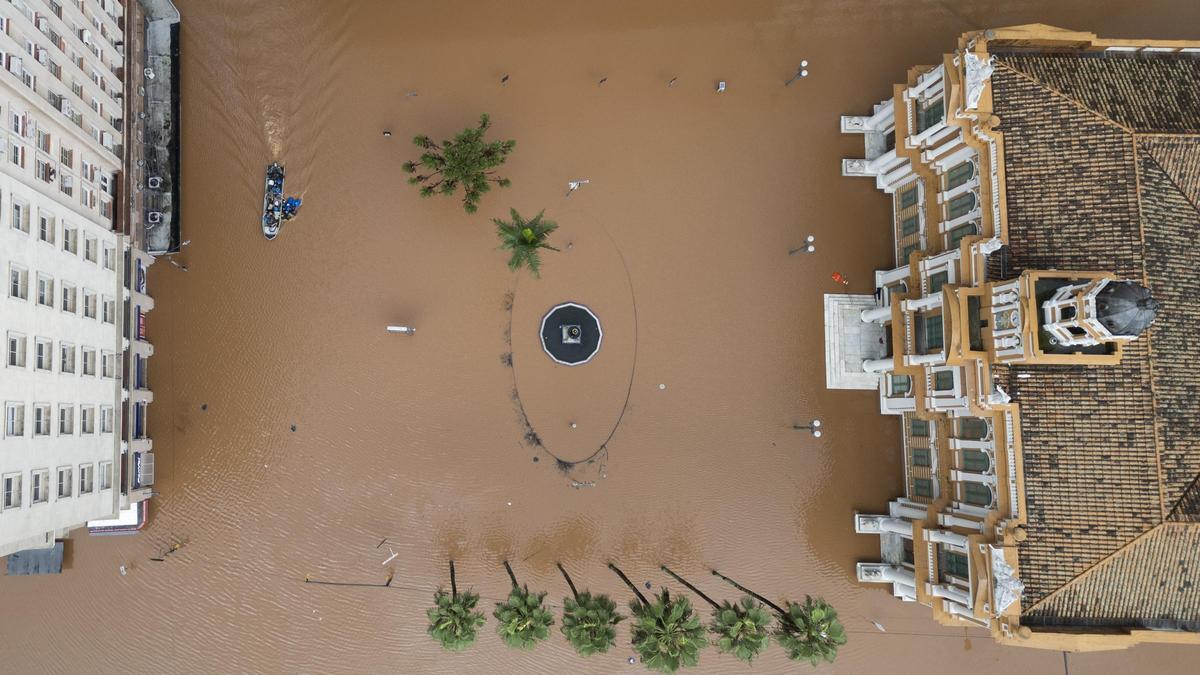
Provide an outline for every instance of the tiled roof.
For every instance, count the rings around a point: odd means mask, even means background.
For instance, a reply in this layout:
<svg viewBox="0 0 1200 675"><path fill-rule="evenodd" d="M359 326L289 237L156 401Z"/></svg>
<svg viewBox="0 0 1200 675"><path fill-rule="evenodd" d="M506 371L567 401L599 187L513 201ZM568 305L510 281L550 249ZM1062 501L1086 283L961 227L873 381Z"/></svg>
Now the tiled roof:
<svg viewBox="0 0 1200 675"><path fill-rule="evenodd" d="M1113 627L1140 627L1200 631L1200 568L1197 564L1197 552L1200 548L1200 526L1167 523L1159 526L1096 566L1075 583L1068 586L1022 617L1022 623L1029 625Z"/></svg>
<svg viewBox="0 0 1200 675"><path fill-rule="evenodd" d="M1001 56L1004 62L1018 71L1029 74L1045 86L1135 132L1180 133L1200 133L1200 60L1170 55L1082 54L1018 53Z"/></svg>
<svg viewBox="0 0 1200 675"><path fill-rule="evenodd" d="M1000 53L992 82L994 108L1004 135L1009 262L1013 275L1024 269L1103 270L1146 284L1163 306L1148 333L1126 346L1120 365L1079 367L1014 366L1004 373L1014 399L1020 404L1029 538L1019 546L1020 574L1027 587L1021 603L1029 622L1050 625L1177 625L1200 630L1200 606L1189 573L1200 574L1200 487L1200 383L1190 375L1200 359L1200 277L1195 271L1200 220L1196 207L1200 184L1200 64L1190 57Z"/></svg>

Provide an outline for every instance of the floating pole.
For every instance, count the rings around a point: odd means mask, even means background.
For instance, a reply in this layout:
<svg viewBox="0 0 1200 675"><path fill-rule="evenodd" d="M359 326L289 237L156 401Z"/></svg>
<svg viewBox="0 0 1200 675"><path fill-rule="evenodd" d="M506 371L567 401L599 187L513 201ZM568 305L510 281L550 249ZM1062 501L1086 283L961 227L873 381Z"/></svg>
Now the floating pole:
<svg viewBox="0 0 1200 675"><path fill-rule="evenodd" d="M415 328L403 326L389 325L385 328L388 333L398 333L405 334L410 336L415 334Z"/></svg>

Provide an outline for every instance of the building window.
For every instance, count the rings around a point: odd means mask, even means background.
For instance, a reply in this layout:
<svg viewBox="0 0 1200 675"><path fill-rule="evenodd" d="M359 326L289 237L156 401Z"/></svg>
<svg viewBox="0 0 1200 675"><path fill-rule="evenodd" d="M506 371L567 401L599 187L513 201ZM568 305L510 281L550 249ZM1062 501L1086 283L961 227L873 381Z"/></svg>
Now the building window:
<svg viewBox="0 0 1200 675"><path fill-rule="evenodd" d="M916 478L913 482L915 496L925 498L933 498L933 484L931 479L921 478Z"/></svg>
<svg viewBox="0 0 1200 675"><path fill-rule="evenodd" d="M112 406L100 406L100 433L109 434L113 432L114 410Z"/></svg>
<svg viewBox="0 0 1200 675"><path fill-rule="evenodd" d="M960 164L950 169L946 176L946 191L952 190L968 182L974 175L974 164L969 161Z"/></svg>
<svg viewBox="0 0 1200 675"><path fill-rule="evenodd" d="M60 343L60 372L72 374L76 373L76 350L75 346L69 343Z"/></svg>
<svg viewBox="0 0 1200 675"><path fill-rule="evenodd" d="M978 225L973 222L961 225L951 229L948 234L949 238L949 247L956 248L964 237L972 236L978 233Z"/></svg>
<svg viewBox="0 0 1200 675"><path fill-rule="evenodd" d="M953 220L965 216L974 210L976 203L976 197L971 191L950 200L947 207L947 220Z"/></svg>
<svg viewBox="0 0 1200 675"><path fill-rule="evenodd" d="M938 96L935 100L919 103L916 112L916 133L921 133L930 128L942 122L944 117L944 100L942 96Z"/></svg>
<svg viewBox="0 0 1200 675"><path fill-rule="evenodd" d="M96 319L98 306L96 293L85 289L83 291L83 317L91 319Z"/></svg>
<svg viewBox="0 0 1200 675"><path fill-rule="evenodd" d="M970 504L987 507L991 505L992 501L992 490L986 485L974 482L963 482L963 489L964 501Z"/></svg>
<svg viewBox="0 0 1200 675"><path fill-rule="evenodd" d="M903 219L901 223L901 237L906 237L914 235L919 231L920 219L919 213Z"/></svg>
<svg viewBox="0 0 1200 675"><path fill-rule="evenodd" d="M73 480L73 471L71 467L61 467L57 469L57 498L68 498L72 496Z"/></svg>
<svg viewBox="0 0 1200 675"><path fill-rule="evenodd" d="M37 281L37 304L53 308L54 295L53 290L54 285L53 278L39 274Z"/></svg>
<svg viewBox="0 0 1200 675"><path fill-rule="evenodd" d="M935 391L950 391L954 389L955 383L954 370L941 370L934 373L933 382Z"/></svg>
<svg viewBox="0 0 1200 675"><path fill-rule="evenodd" d="M36 337L35 342L35 369L39 370L48 371L52 370L52 341Z"/></svg>
<svg viewBox="0 0 1200 675"><path fill-rule="evenodd" d="M939 314L934 315L928 315L923 318L925 353L933 353L941 351L944 345L942 316Z"/></svg>
<svg viewBox="0 0 1200 675"><path fill-rule="evenodd" d="M111 461L100 462L100 490L106 490L112 488L113 472L113 465Z"/></svg>
<svg viewBox="0 0 1200 675"><path fill-rule="evenodd" d="M917 204L919 193L917 185L913 185L913 186L903 190L899 193L900 209L908 208Z"/></svg>
<svg viewBox="0 0 1200 675"><path fill-rule="evenodd" d="M914 252L920 249L920 243L912 243L904 246L901 251L900 260L900 264L908 264L909 256Z"/></svg>
<svg viewBox="0 0 1200 675"><path fill-rule="evenodd" d="M904 396L911 392L911 378L906 375L890 375L890 392L892 396Z"/></svg>
<svg viewBox="0 0 1200 675"><path fill-rule="evenodd" d="M64 312L68 312L74 314L77 310L76 299L77 301L77 292L75 287L64 282L61 286L62 294L61 308Z"/></svg>
<svg viewBox="0 0 1200 675"><path fill-rule="evenodd" d="M78 231L76 228L64 225L63 230L63 250L68 253L74 255L78 253Z"/></svg>
<svg viewBox="0 0 1200 675"><path fill-rule="evenodd" d="M47 468L40 470L35 470L31 472L31 503L36 504L48 501L49 491L49 472Z"/></svg>
<svg viewBox="0 0 1200 675"><path fill-rule="evenodd" d="M103 267L108 270L115 270L116 264L116 252L114 247L105 245L103 253Z"/></svg>
<svg viewBox="0 0 1200 675"><path fill-rule="evenodd" d="M95 434L95 420L96 410L95 406L80 406L81 420L81 434Z"/></svg>
<svg viewBox="0 0 1200 675"><path fill-rule="evenodd" d="M20 508L22 498L21 491L21 474L7 474L3 476L3 503L3 509Z"/></svg>
<svg viewBox="0 0 1200 675"><path fill-rule="evenodd" d="M81 349L82 357L82 365L83 375L90 376L95 376L96 372L96 353L94 349L85 347Z"/></svg>
<svg viewBox="0 0 1200 675"><path fill-rule="evenodd" d="M969 560L967 555L962 553L947 550L942 546L939 557L939 574L954 576L965 579L969 579Z"/></svg>
<svg viewBox="0 0 1200 675"><path fill-rule="evenodd" d="M913 417L910 421L910 435L914 437L929 437L930 431L929 421Z"/></svg>
<svg viewBox="0 0 1200 675"><path fill-rule="evenodd" d="M927 448L914 448L912 451L912 462L914 466L921 467L931 467L931 459L930 450Z"/></svg>
<svg viewBox="0 0 1200 675"><path fill-rule="evenodd" d="M98 247L98 242L96 238L85 235L84 246L84 259L93 263L97 263Z"/></svg>
<svg viewBox="0 0 1200 675"><path fill-rule="evenodd" d="M83 464L79 466L79 488L78 492L80 495L92 493L93 488L93 466L90 464Z"/></svg>
<svg viewBox="0 0 1200 675"><path fill-rule="evenodd" d="M942 288L948 281L948 271L940 271L929 276L929 283L930 293L936 293L940 292Z"/></svg>
<svg viewBox="0 0 1200 675"><path fill-rule="evenodd" d="M24 336L10 332L7 339L8 345L8 355L7 362L8 366L14 367L25 368L26 363L27 340Z"/></svg>
<svg viewBox="0 0 1200 675"><path fill-rule="evenodd" d="M74 435L74 405L59 405L59 435Z"/></svg>
<svg viewBox="0 0 1200 675"><path fill-rule="evenodd" d="M49 404L34 404L34 436L49 436L51 428L51 408Z"/></svg>
<svg viewBox="0 0 1200 675"><path fill-rule="evenodd" d="M29 230L29 207L25 204L14 200L12 204L12 220L11 224L12 228L28 234Z"/></svg>
<svg viewBox="0 0 1200 675"><path fill-rule="evenodd" d="M101 376L107 378L115 378L115 354L111 352L101 352Z"/></svg>
<svg viewBox="0 0 1200 675"><path fill-rule="evenodd" d="M112 324L115 322L115 301L112 299L105 296L103 299L103 323Z"/></svg>
<svg viewBox="0 0 1200 675"><path fill-rule="evenodd" d="M973 440L981 440L987 437L989 426L985 419L973 417L965 417L958 420L958 438Z"/></svg>
<svg viewBox="0 0 1200 675"><path fill-rule="evenodd" d="M988 470L990 463L987 454L978 450L968 449L963 451L963 469L977 473L982 473Z"/></svg>
<svg viewBox="0 0 1200 675"><path fill-rule="evenodd" d="M5 437L22 437L24 433L25 404L21 402L6 402L5 429Z"/></svg>
<svg viewBox="0 0 1200 675"><path fill-rule="evenodd" d="M10 281L9 296L15 298L23 300L28 300L28 269L10 262Z"/></svg>
<svg viewBox="0 0 1200 675"><path fill-rule="evenodd" d="M51 216L43 212L39 211L39 219L38 236L41 241L53 244L55 237L55 219Z"/></svg>

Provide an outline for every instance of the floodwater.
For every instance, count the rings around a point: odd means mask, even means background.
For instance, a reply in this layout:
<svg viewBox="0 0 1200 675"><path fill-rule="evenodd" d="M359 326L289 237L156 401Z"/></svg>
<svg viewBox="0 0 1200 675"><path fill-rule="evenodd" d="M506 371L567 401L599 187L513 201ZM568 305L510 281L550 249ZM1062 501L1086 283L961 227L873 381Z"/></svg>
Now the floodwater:
<svg viewBox="0 0 1200 675"><path fill-rule="evenodd" d="M627 601L630 594L603 565L613 559L637 582L665 583L664 562L718 597L733 597L706 572L713 566L773 598L823 595L840 609L851 636L833 670L850 673L923 671L1059 673L1185 672L1196 651L1153 645L1115 654L1071 655L996 647L983 632L938 627L928 612L853 581L853 563L877 556L876 539L852 534L851 512L880 509L901 489L897 424L878 415L874 393L824 390L822 293L870 291L871 270L889 265L888 202L865 180L839 177L839 159L861 154L859 138L838 135L838 114L867 112L912 65L934 62L967 29L1041 21L1118 37L1196 37L1200 8L1195 2L961 2L702 0L447 2L296 0L183 0L183 172L184 272L162 263L151 269L152 431L158 460L151 524L139 537L73 537L73 567L57 579L0 579L0 655L6 672L630 672L627 628L612 653L581 661L558 634L531 654L506 650L489 622L472 650L444 655L426 635L424 613L453 556L461 585L477 589L487 610L507 589L501 560L559 604L567 591L553 564L562 560L579 584ZM449 199L420 200L399 171L415 133L449 136L488 112L495 137L518 140L504 171L514 186L487 194L473 217ZM563 300L585 303L601 317L605 340L594 361L577 369L552 365L536 340L541 314ZM490 220L512 207L558 221L540 280L507 271ZM289 188L305 198L302 215L269 244L256 226L264 164L285 162ZM745 672L739 664L708 649L699 672ZM391 569L391 589L305 585L302 579L381 583ZM773 647L754 672L799 670ZM789 427L815 417L825 421L822 439ZM786 255L808 234L816 235L817 255ZM809 60L810 77L784 88L801 59ZM413 337L384 334L389 322L414 325ZM149 561L178 541L185 545L162 562ZM592 181L567 199L566 182Z"/></svg>

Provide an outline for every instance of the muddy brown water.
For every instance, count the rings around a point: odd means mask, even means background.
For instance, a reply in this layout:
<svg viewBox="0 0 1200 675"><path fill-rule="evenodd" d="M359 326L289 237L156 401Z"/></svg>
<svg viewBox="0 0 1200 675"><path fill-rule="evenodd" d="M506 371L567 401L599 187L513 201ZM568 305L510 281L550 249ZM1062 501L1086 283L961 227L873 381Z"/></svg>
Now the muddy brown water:
<svg viewBox="0 0 1200 675"><path fill-rule="evenodd" d="M880 509L901 490L897 424L878 415L874 393L824 390L822 293L870 291L871 270L888 265L887 202L868 181L839 177L839 159L862 153L858 137L838 135L838 114L867 112L913 64L934 62L967 29L1041 21L1118 37L1196 37L1200 7L1191 2L896 2L706 1L336 2L332 0L183 0L183 214L188 274L161 263L152 269L152 430L159 468L150 526L139 537L73 537L73 567L57 579L0 579L0 655L6 672L633 672L625 626L612 653L581 661L558 634L531 654L506 650L489 624L466 654L444 655L425 634L424 612L451 556L458 560L460 584L478 589L488 612L508 583L500 561L508 558L522 581L549 591L557 609L567 590L553 566L562 560L579 584L627 601L629 594L603 564L614 559L635 581L665 584L664 561L718 597L733 597L705 571L714 566L773 598L822 595L839 607L851 636L833 671L917 672L934 661L955 672L1063 672L1062 654L996 647L983 632L939 627L923 607L901 604L882 589L853 582L853 563L877 556L876 539L852 534L852 511ZM505 171L514 187L485 195L479 214L467 217L453 200L420 200L399 173L413 134L448 135L490 112L496 136L518 139ZM538 320L551 305L570 300L591 305L604 322L605 342L593 363L574 369L552 366L537 344ZM489 220L512 206L529 216L542 209L561 226L540 280L507 272ZM1114 654L1070 656L1071 673L1186 672L1195 650L1150 646ZM305 196L302 215L269 244L256 226L263 166L274 159L288 165L288 188ZM577 468L598 486L575 489L545 451L527 446L513 378L524 414L549 451L574 461L610 442L597 463ZM391 589L316 587L302 579L381 582L391 567L397 576ZM699 672L744 672L739 664L708 649ZM754 672L800 671L772 647ZM827 432L820 440L789 426L816 416ZM815 234L817 255L789 257L786 250ZM412 338L383 334L388 322L417 326ZM810 77L784 88L801 58L809 60ZM186 544L162 563L148 561L179 540ZM835 270L852 281L845 290L829 280ZM566 198L572 178L592 182Z"/></svg>

